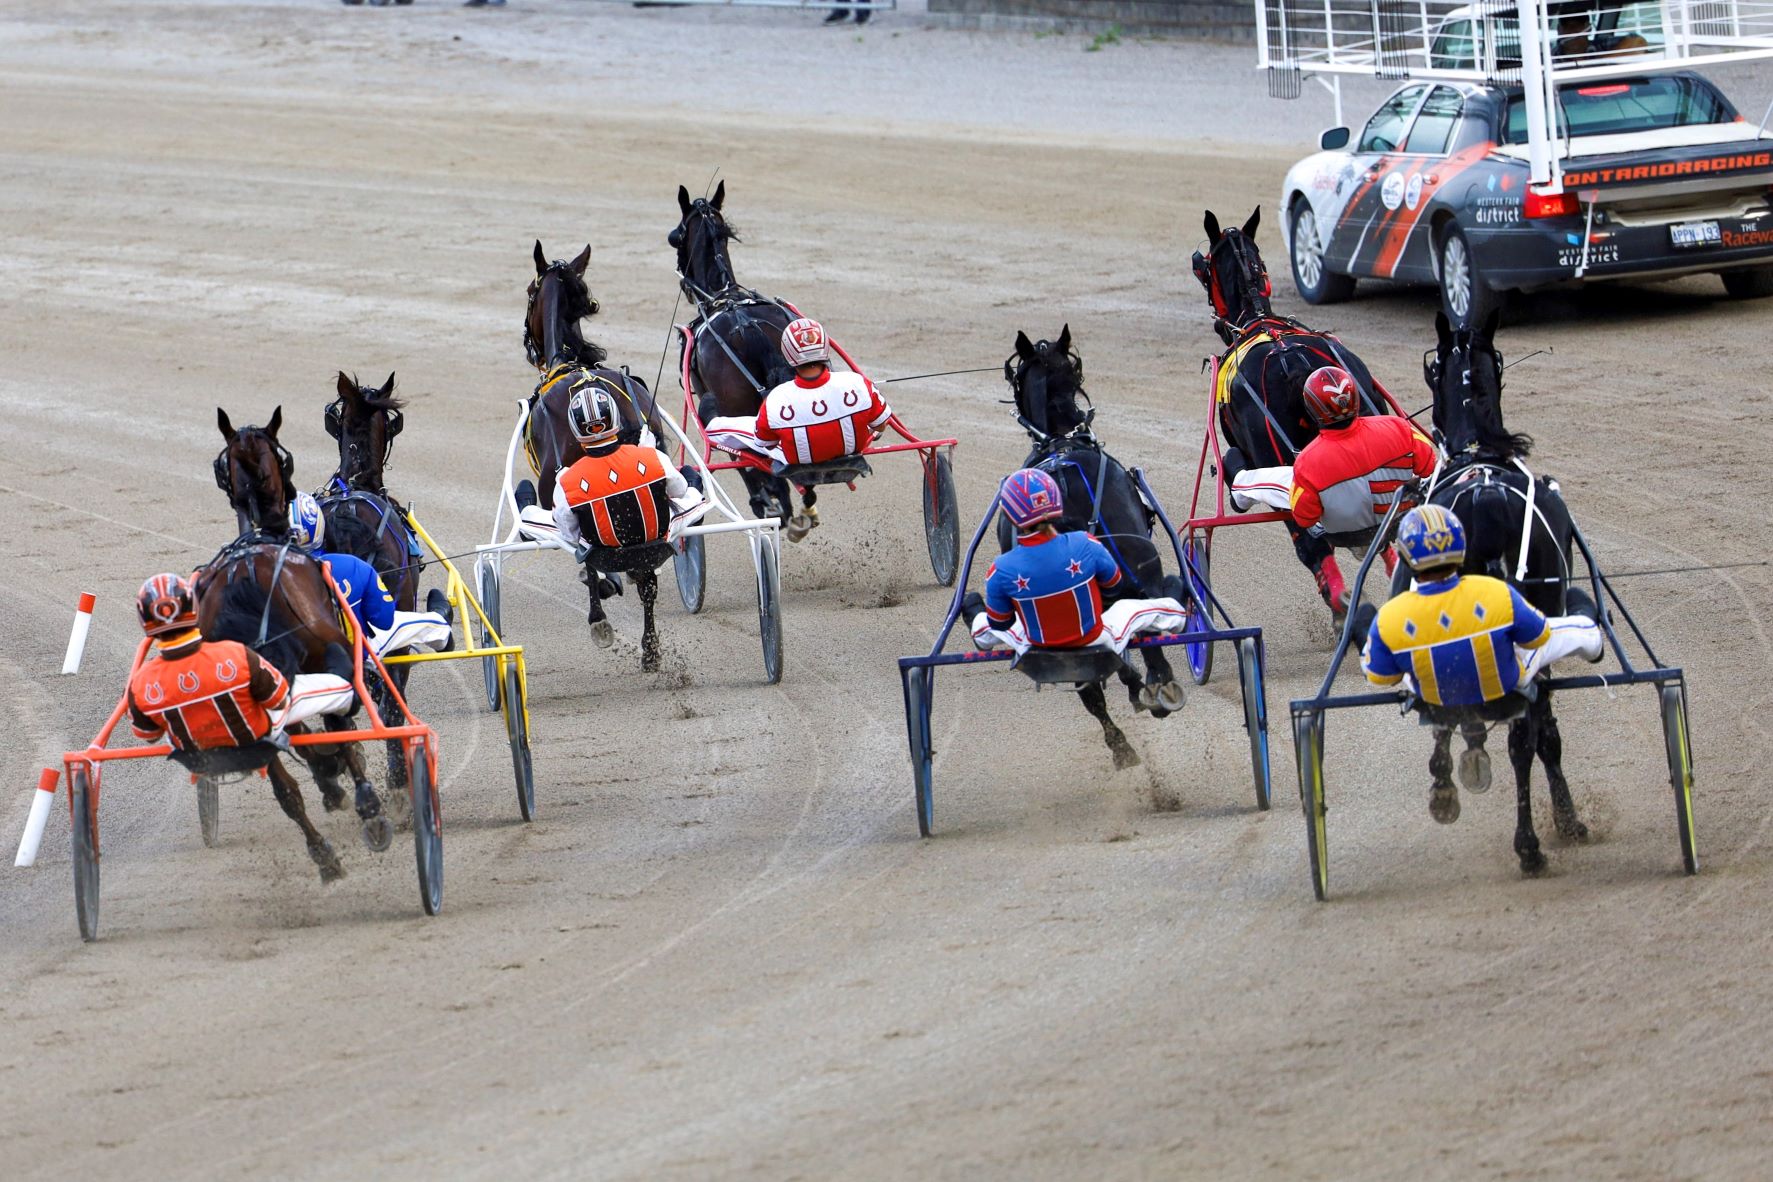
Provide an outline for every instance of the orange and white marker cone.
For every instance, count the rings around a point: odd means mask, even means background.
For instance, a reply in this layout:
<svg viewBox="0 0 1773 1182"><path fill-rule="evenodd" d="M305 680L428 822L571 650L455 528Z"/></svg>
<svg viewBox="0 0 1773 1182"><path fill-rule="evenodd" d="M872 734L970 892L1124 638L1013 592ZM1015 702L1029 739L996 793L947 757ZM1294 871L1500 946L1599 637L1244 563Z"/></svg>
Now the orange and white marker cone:
<svg viewBox="0 0 1773 1182"><path fill-rule="evenodd" d="M96 597L90 593L83 593L79 601L61 673L65 675L76 674L79 669L91 624L93 611L96 604Z"/></svg>
<svg viewBox="0 0 1773 1182"><path fill-rule="evenodd" d="M15 863L15 867L31 867L35 862L59 780L59 773L56 769L46 768L41 772L38 786L34 796Z"/></svg>

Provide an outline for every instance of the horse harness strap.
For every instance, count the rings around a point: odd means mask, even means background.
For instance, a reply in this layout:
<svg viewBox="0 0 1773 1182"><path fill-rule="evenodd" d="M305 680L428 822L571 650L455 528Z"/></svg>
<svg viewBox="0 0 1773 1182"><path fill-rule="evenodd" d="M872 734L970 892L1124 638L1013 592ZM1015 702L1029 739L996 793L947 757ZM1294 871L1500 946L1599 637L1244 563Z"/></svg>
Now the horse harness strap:
<svg viewBox="0 0 1773 1182"><path fill-rule="evenodd" d="M1506 494L1520 498L1525 508L1518 556L1512 582L1525 583L1533 524L1537 520L1544 528L1548 537L1556 536L1536 502L1538 480L1517 457L1510 457L1509 463L1524 475L1527 487L1524 493L1494 479L1494 475L1507 471L1494 463L1471 464L1458 469L1442 482L1437 474L1426 495L1431 496L1441 483L1456 485L1467 483L1486 487L1495 486ZM1462 496L1464 490L1455 493L1454 504Z"/></svg>
<svg viewBox="0 0 1773 1182"><path fill-rule="evenodd" d="M286 541L280 546L273 568L262 613L257 639L253 647L255 652L263 648L268 638L268 629L273 604L280 579L292 542Z"/></svg>
<svg viewBox="0 0 1773 1182"><path fill-rule="evenodd" d="M1316 334L1330 350L1338 366L1353 378L1354 372L1338 345L1337 341L1329 334ZM1367 388L1357 380L1355 384L1360 395L1365 413L1378 417L1383 413L1377 405Z"/></svg>
<svg viewBox="0 0 1773 1182"><path fill-rule="evenodd" d="M1296 459L1300 449L1295 445L1278 420L1263 400L1250 385L1239 369L1234 368L1232 380L1234 386L1241 387L1261 412L1271 428L1277 435L1288 451L1290 458Z"/></svg>

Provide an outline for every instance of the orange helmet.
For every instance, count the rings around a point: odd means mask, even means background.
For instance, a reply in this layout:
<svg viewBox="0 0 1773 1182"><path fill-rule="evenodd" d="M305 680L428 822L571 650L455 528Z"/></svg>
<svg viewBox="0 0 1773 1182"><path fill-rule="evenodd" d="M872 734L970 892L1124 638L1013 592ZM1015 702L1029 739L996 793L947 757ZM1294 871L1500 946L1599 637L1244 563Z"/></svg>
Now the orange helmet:
<svg viewBox="0 0 1773 1182"><path fill-rule="evenodd" d="M191 629L198 625L194 593L189 582L175 573L161 573L145 581L138 593L138 613L145 633L151 638Z"/></svg>
<svg viewBox="0 0 1773 1182"><path fill-rule="evenodd" d="M1359 416L1360 390L1354 378L1345 370L1336 366L1326 366L1313 371L1306 380L1302 392L1306 409L1320 429L1344 426Z"/></svg>

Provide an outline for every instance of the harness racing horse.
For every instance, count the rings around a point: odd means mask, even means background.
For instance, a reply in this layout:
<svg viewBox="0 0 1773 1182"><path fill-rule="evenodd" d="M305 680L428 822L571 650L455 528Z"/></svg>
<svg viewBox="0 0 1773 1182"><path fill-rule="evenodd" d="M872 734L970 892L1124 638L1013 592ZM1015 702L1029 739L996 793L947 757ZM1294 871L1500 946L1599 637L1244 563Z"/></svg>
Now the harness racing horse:
<svg viewBox="0 0 1773 1182"><path fill-rule="evenodd" d="M1063 516L1059 523L1060 532L1088 531L1107 547L1122 570L1124 592L1110 598L1170 596L1185 604L1189 596L1179 576L1165 575L1152 534L1154 518L1125 469L1107 453L1089 429L1095 410L1080 410L1078 399L1090 400L1082 385L1083 368L1066 324L1056 340L1033 341L1018 331L1014 353L1004 364L1004 375L1014 394L1017 417L1035 444L1022 465L1050 473L1062 489ZM1162 718L1182 706L1182 695L1162 648L1140 649L1147 670L1143 681L1124 663L1118 674L1134 706ZM1079 695L1087 710L1102 724L1107 743L1115 753L1117 768L1137 761L1123 735L1108 716L1102 685L1081 686ZM1014 545L1007 518L999 518L999 548L1006 552Z"/></svg>
<svg viewBox="0 0 1773 1182"><path fill-rule="evenodd" d="M519 506L538 503L551 511L558 473L585 455L567 420L572 387L587 376L610 392L623 421L620 442L633 444L647 440L663 448L672 437L664 430L652 391L626 370L605 367L606 350L583 337L580 322L600 310L583 277L591 257L589 244L573 261L549 261L539 240L533 254L537 275L528 288L524 332L525 353L542 375L531 402L524 447L538 484L521 483L517 491ZM626 556L609 548L593 547L585 560L584 580L590 592L588 620L600 648L613 644L613 630L600 603L623 592L619 572L632 573L643 609L643 667L656 670L659 658L654 612L658 586L656 552ZM700 475L692 469L685 473L686 480L699 487Z"/></svg>
<svg viewBox="0 0 1773 1182"><path fill-rule="evenodd" d="M325 430L338 442L339 466L325 487L316 494L326 518L326 548L362 558L378 572L400 611L413 611L416 606L422 567L418 547L399 505L386 492L383 473L393 440L403 427L402 403L394 394L395 375L391 373L382 387L366 386L341 371L337 380L337 398L325 408Z"/></svg>
<svg viewBox="0 0 1773 1182"><path fill-rule="evenodd" d="M239 533L256 532L278 537L288 533L288 506L294 495L292 456L276 438L281 425L281 407L277 406L265 427L250 425L235 429L225 409L217 408L217 424L226 444L213 463L214 478L235 511Z"/></svg>
<svg viewBox="0 0 1773 1182"><path fill-rule="evenodd" d="M1193 271L1208 292L1215 314L1214 329L1228 347L1219 360L1215 395L1221 430L1234 446L1225 453L1223 479L1228 483L1241 469L1290 465L1318 432L1301 398L1305 380L1317 368L1336 364L1353 375L1362 392L1362 414L1390 413L1364 363L1336 339L1274 314L1270 304L1271 282L1254 240L1261 216L1258 207L1242 227L1222 228L1211 210L1204 214L1209 253L1193 255ZM1288 519L1285 523L1299 560L1311 572L1339 627L1345 612L1344 583L1330 539L1311 536Z"/></svg>
<svg viewBox="0 0 1773 1182"><path fill-rule="evenodd" d="M711 198L691 199L686 188L679 186L680 222L666 240L676 251L681 288L698 310L690 325L693 350L686 340L679 347L690 351L687 367L698 417L704 425L717 416L756 416L770 390L793 379L794 373L781 353L781 334L797 316L779 302L740 285L734 275L727 243L740 239L723 215L724 180ZM802 487L803 512L795 514L788 480L746 466L740 470L755 517L778 516L791 541L801 541L818 522L816 489Z"/></svg>
<svg viewBox="0 0 1773 1182"><path fill-rule="evenodd" d="M1500 313L1494 313L1478 327L1452 331L1446 315L1437 313L1437 350L1424 358L1424 376L1434 395L1434 423L1451 458L1427 500L1454 511L1466 529L1467 549L1462 571L1505 579L1547 617L1575 613L1594 616L1596 608L1587 593L1569 582L1573 531L1571 516L1554 480L1532 477L1519 463L1531 450L1531 437L1506 430L1500 408L1503 362L1493 342ZM1517 827L1513 843L1524 873L1537 873L1547 864L1531 819L1530 775L1535 754L1545 767L1557 831L1568 840L1585 840L1589 833L1577 814L1561 764L1562 742L1549 691L1543 688L1510 724L1508 746L1517 786ZM1437 724L1430 768L1432 777L1431 812L1445 824L1457 818L1459 807L1451 776L1450 728ZM1484 722L1460 722L1467 747L1461 758L1461 775L1469 785L1489 782ZM1392 585L1394 594L1406 587L1407 573L1401 565Z"/></svg>

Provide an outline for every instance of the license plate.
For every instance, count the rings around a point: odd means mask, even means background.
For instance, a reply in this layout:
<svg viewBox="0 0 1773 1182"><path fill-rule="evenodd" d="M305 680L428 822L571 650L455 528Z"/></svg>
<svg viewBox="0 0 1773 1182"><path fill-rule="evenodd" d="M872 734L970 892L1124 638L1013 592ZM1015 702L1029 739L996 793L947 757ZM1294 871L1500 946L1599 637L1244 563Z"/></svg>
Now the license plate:
<svg viewBox="0 0 1773 1182"><path fill-rule="evenodd" d="M1687 248L1717 245L1721 244L1721 236L1718 222L1714 220L1670 224L1669 229L1672 245L1678 248Z"/></svg>

